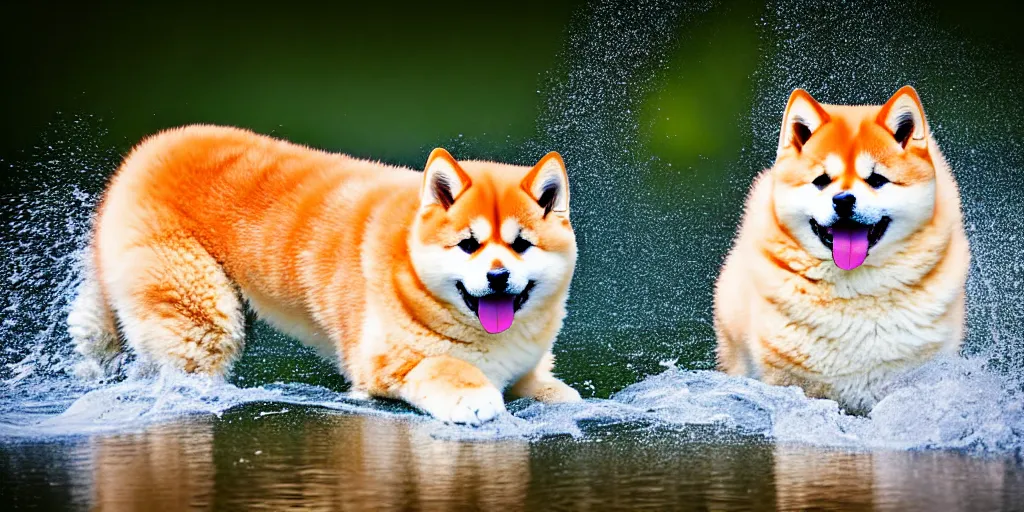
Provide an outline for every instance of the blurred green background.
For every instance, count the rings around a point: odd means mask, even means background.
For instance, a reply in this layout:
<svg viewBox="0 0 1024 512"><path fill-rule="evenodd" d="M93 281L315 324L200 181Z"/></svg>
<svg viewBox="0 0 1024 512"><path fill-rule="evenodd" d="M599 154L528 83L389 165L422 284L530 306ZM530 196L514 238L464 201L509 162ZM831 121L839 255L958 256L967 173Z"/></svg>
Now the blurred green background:
<svg viewBox="0 0 1024 512"><path fill-rule="evenodd" d="M451 2L424 3L379 1L327 4L295 2L200 2L188 0L171 4L136 2L8 2L0 7L2 60L0 157L8 161L36 142L47 125L63 112L100 116L113 142L126 147L162 128L197 122L239 125L321 147L410 164L418 163L426 147L463 136L491 145L520 143L535 134L545 76L558 71L572 15L587 12L583 1ZM761 2L720 2L681 31L661 91L644 102L644 118L652 125L651 147L661 156L686 165L701 157L730 158L746 137L734 118L750 109L751 76L763 55L757 23L765 8ZM952 2L934 4L935 22L958 34L1019 56L1024 45L1013 16L1003 16L999 4Z"/></svg>
<svg viewBox="0 0 1024 512"><path fill-rule="evenodd" d="M421 147L463 135L496 141L520 141L533 134L540 98L538 91L541 75L554 67L575 3L531 1L484 5L479 2L432 3L358 2L199 2L188 0L174 3L5 3L1 16L6 22L0 37L4 50L4 98L0 117L6 121L0 150L5 157L30 144L58 112L80 112L101 116L115 142L129 146L145 135L170 126L200 122L238 125L322 147L385 160L418 161Z"/></svg>
<svg viewBox="0 0 1024 512"><path fill-rule="evenodd" d="M432 147L447 146L460 158L494 158L527 164L549 150L562 151L569 163L580 258L565 332L559 344L560 368L584 394L605 395L673 363L702 369L712 367L711 288L731 238L751 176L770 164L781 110L791 87L806 87L822 101L880 102L905 82L919 87L940 136L989 147L998 131L1003 149L1022 132L1017 113L1024 46L1015 18L993 3L940 2L928 5L878 2L829 6L816 2L546 2L542 1L405 3L200 2L188 0L174 3L110 3L7 2L0 8L3 79L0 83L0 195L7 199L72 185L96 195L124 152L146 135L188 122L238 125L321 148L419 168ZM241 374L262 382L275 379L319 381L332 372L308 357L300 362L274 356L300 350L261 326L256 339L279 339L244 359ZM0 213L5 238L29 253L47 244L24 238L59 236L21 228L26 209L5 208ZM971 163L972 148L944 145L955 163ZM19 333L40 331L28 317L7 322ZM87 219L88 211L55 210L47 215ZM981 187L962 181L966 194L983 197ZM53 286L40 281L32 295Z"/></svg>

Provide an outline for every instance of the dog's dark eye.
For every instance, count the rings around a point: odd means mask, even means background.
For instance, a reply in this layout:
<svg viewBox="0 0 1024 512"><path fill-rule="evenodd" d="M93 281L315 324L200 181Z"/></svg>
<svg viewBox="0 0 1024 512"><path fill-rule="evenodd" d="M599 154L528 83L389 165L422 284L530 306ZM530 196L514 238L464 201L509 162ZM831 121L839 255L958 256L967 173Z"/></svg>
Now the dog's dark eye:
<svg viewBox="0 0 1024 512"><path fill-rule="evenodd" d="M533 244L520 236L518 236L511 245L512 249L518 253L522 253L531 247Z"/></svg>
<svg viewBox="0 0 1024 512"><path fill-rule="evenodd" d="M462 250L468 254L472 254L480 248L480 243L472 236L459 242L458 245Z"/></svg>
<svg viewBox="0 0 1024 512"><path fill-rule="evenodd" d="M820 190L825 188L833 181L825 172L812 181L812 184L816 186Z"/></svg>
<svg viewBox="0 0 1024 512"><path fill-rule="evenodd" d="M880 174L873 172L866 180L867 184L873 188L877 189L890 182L887 178Z"/></svg>

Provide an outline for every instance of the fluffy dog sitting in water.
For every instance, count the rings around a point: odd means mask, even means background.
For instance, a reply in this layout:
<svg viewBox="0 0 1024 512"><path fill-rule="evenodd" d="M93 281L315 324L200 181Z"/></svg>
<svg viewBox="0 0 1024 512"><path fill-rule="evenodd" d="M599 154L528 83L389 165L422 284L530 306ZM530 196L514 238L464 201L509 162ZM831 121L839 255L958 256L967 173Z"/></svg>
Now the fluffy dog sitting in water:
<svg viewBox="0 0 1024 512"><path fill-rule="evenodd" d="M336 359L355 389L377 396L401 399L445 421L474 424L488 421L504 410L502 391L550 402L579 400L580 394L553 376L551 347L561 327L576 256L575 236L568 217L569 191L566 170L558 154L550 153L531 168L479 161L458 162L441 148L432 152L422 173L304 147L230 127L192 126L162 133L143 142L128 155L106 192L95 221L92 264L67 321L78 351L101 368L118 359L122 339L142 360L199 374L224 375L243 350L243 300L270 323Z"/></svg>
<svg viewBox="0 0 1024 512"><path fill-rule="evenodd" d="M809 396L832 398L852 412L867 412L881 397L887 377L919 365L941 352L955 353L960 345L964 319L964 291L970 255L962 223L959 195L954 178L932 137L917 92L907 85L882 106L839 106L818 104L805 90L794 90L785 111L775 165L757 177L747 200L743 223L716 285L715 314L719 367L729 373L757 378L772 384L802 386Z"/></svg>

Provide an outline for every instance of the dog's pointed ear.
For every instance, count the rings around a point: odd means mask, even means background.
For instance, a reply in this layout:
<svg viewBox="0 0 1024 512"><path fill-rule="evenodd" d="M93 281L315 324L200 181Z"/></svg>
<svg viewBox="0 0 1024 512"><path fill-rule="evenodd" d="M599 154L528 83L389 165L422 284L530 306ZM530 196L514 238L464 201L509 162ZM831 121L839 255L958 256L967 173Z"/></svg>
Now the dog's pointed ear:
<svg viewBox="0 0 1024 512"><path fill-rule="evenodd" d="M928 143L928 126L920 99L915 89L908 85L898 90L882 107L875 122L886 128L892 135L895 141L904 149L915 148L927 151Z"/></svg>
<svg viewBox="0 0 1024 512"><path fill-rule="evenodd" d="M455 159L444 148L436 148L430 154L424 169L423 183L421 189L421 207L433 204L439 204L446 210L451 207L458 198L471 184L470 178L461 168Z"/></svg>
<svg viewBox="0 0 1024 512"><path fill-rule="evenodd" d="M791 94L783 118L783 123L781 129L777 153L781 154L785 149L793 148L799 153L807 141L821 126L829 121L830 117L821 105L806 91L802 89L795 89Z"/></svg>
<svg viewBox="0 0 1024 512"><path fill-rule="evenodd" d="M541 158L521 182L522 189L534 199L544 210L545 218L550 211L562 212L568 211L569 199L569 188L567 172L562 157L556 152L551 152Z"/></svg>

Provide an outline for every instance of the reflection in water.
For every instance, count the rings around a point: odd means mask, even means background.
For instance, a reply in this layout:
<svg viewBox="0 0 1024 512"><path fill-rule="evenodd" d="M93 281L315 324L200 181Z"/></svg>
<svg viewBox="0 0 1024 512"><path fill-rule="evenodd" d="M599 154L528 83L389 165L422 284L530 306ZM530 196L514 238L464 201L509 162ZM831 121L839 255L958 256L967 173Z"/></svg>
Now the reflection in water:
<svg viewBox="0 0 1024 512"><path fill-rule="evenodd" d="M295 413L253 412L250 407L245 414L229 413L217 423L189 421L152 428L143 434L110 436L93 441L91 505L100 510L243 508L283 509L298 507L305 509L401 509L444 510L456 506L505 511L521 510L529 481L529 444L523 441L471 443L431 439L424 422L392 420L370 416L308 414L296 419Z"/></svg>
<svg viewBox="0 0 1024 512"><path fill-rule="evenodd" d="M92 455L62 462L61 474L80 474L86 465L92 472L91 479L64 482L56 494L69 501L103 510L246 508L278 509L401 509L442 510L463 508L506 511L558 508L580 510L653 508L734 510L768 508L788 509L971 510L1011 509L1024 498L1024 472L1016 461L965 456L951 452L851 452L774 444L707 427L666 430L634 424L589 427L586 437L477 442L441 440L430 437L436 426L427 421L328 413L291 406L269 405L238 408L213 421L186 421L149 428L145 433L94 438L80 447ZM53 482L16 486L19 496L53 495ZM54 472L51 458L34 461Z"/></svg>
<svg viewBox="0 0 1024 512"><path fill-rule="evenodd" d="M534 470L527 507L532 510L548 507L574 510L637 509L729 510L748 509L755 505L772 503L774 495L770 474L772 446L756 439L721 439L729 433L701 427L693 427L684 431L655 429L638 425L622 424L591 431L583 439L543 439L533 445L531 465Z"/></svg>
<svg viewBox="0 0 1024 512"><path fill-rule="evenodd" d="M826 451L799 446L780 446L775 449L774 475L778 496L778 509L837 508L871 508L879 510L942 510L946 511L1014 509L1022 498L1024 478L1018 465L1005 460L969 457L949 452L903 452L899 451L857 452Z"/></svg>
<svg viewBox="0 0 1024 512"><path fill-rule="evenodd" d="M228 432L218 432L218 439L231 440L231 449L217 460L218 470L231 481L245 475L248 484L224 486L224 495L218 495L218 504L247 505L260 502L270 509L298 506L316 509L405 509L444 510L456 505L493 510L521 510L529 477L529 445L523 441L468 443L431 439L424 422L388 419L370 416L324 415L315 414L313 419L296 426L288 416L264 418L255 429L237 423L223 426ZM252 432L234 432L240 426Z"/></svg>
<svg viewBox="0 0 1024 512"><path fill-rule="evenodd" d="M209 508L212 503L215 479L213 446L214 448L213 422L201 420L154 426L143 433L95 438L90 442L93 491L91 495L92 506L99 510L173 510Z"/></svg>

